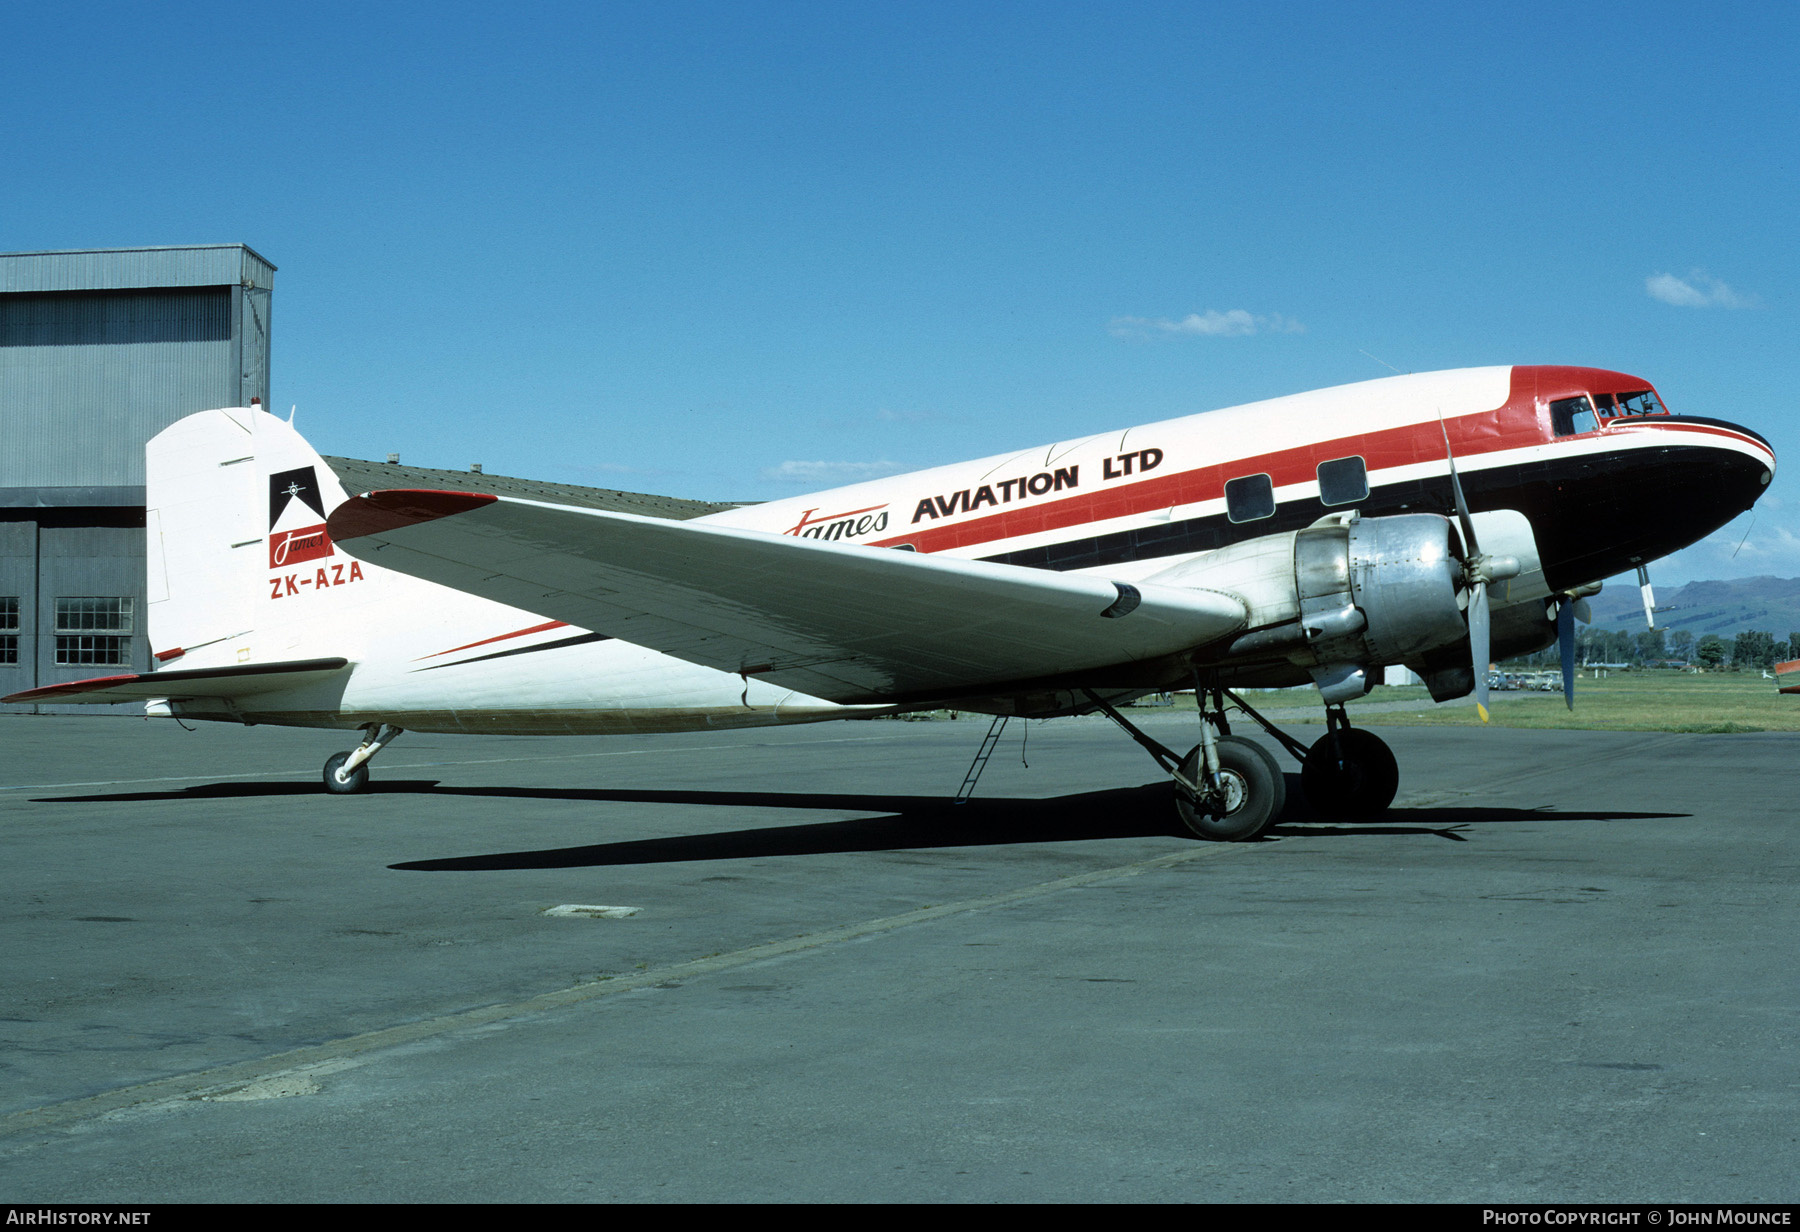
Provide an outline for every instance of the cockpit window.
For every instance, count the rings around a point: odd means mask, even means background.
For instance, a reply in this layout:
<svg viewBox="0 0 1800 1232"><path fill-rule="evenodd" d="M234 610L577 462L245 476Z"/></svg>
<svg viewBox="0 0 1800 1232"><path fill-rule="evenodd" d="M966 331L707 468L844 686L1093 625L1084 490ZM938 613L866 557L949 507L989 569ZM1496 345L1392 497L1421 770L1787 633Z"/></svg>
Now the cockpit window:
<svg viewBox="0 0 1800 1232"><path fill-rule="evenodd" d="M1646 390L1616 395L1616 406L1612 395L1601 395L1601 413L1610 416L1644 416L1669 414L1653 391Z"/></svg>
<svg viewBox="0 0 1800 1232"><path fill-rule="evenodd" d="M1598 423L1593 407L1586 395L1551 401L1550 410L1555 436L1567 436L1596 430Z"/></svg>

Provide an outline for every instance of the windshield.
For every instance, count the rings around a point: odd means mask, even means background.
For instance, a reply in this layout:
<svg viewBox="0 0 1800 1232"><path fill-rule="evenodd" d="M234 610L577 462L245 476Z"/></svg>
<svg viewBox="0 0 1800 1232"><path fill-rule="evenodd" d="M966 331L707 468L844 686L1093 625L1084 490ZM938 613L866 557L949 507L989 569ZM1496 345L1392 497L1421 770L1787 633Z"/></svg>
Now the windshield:
<svg viewBox="0 0 1800 1232"><path fill-rule="evenodd" d="M1637 416L1668 415L1667 411L1653 391L1643 390L1618 394L1596 394L1595 399L1601 415L1610 418Z"/></svg>

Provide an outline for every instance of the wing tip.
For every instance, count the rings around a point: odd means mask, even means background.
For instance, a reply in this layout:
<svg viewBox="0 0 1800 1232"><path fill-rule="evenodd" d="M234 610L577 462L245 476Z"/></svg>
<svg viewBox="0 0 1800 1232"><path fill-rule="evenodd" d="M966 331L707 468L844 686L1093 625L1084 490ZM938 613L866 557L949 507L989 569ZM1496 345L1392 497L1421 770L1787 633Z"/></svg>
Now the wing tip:
<svg viewBox="0 0 1800 1232"><path fill-rule="evenodd" d="M124 683L134 683L145 678L142 674L129 673L113 676L92 678L37 687L0 697L0 704L27 704L55 700L117 686Z"/></svg>
<svg viewBox="0 0 1800 1232"><path fill-rule="evenodd" d="M456 515L496 502L499 498L490 494L451 491L395 489L372 491L347 500L333 511L328 520L328 534L337 542L380 533Z"/></svg>

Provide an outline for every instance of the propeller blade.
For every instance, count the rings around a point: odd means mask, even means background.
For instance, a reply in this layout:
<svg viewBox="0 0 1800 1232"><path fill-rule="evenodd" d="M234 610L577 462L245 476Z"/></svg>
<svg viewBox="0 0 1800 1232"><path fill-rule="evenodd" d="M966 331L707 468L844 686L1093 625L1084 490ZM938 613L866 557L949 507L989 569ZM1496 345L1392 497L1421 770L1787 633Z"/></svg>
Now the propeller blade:
<svg viewBox="0 0 1800 1232"><path fill-rule="evenodd" d="M1486 584L1476 582L1469 591L1468 618L1469 634L1475 681L1475 698L1481 720L1485 725L1489 720L1488 704L1489 698L1488 674L1490 647L1490 617Z"/></svg>
<svg viewBox="0 0 1800 1232"><path fill-rule="evenodd" d="M1557 638L1559 647L1564 695L1568 710L1573 711L1575 668L1575 631L1574 627L1578 603L1565 599L1558 603L1556 618Z"/></svg>
<svg viewBox="0 0 1800 1232"><path fill-rule="evenodd" d="M1448 436L1447 429L1440 412L1440 427L1444 440L1454 500L1464 539L1464 544L1468 557L1472 560L1481 555L1476 540L1472 517L1464 493Z"/></svg>

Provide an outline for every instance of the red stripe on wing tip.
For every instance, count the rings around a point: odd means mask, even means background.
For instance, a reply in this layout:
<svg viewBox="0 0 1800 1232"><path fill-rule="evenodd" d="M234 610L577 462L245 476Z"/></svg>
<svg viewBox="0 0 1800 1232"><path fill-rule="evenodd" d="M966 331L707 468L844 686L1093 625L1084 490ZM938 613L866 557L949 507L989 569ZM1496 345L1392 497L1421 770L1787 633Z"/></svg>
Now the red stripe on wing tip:
<svg viewBox="0 0 1800 1232"><path fill-rule="evenodd" d="M93 678L39 687L8 695L0 699L0 703L17 704L54 700L58 698L102 689L122 683L135 682L145 678L142 674L132 673L112 676Z"/></svg>
<svg viewBox="0 0 1800 1232"><path fill-rule="evenodd" d="M341 541L385 532L466 512L495 502L498 498L492 495L463 492L426 490L382 490L367 493L343 502L330 516L327 525L331 540Z"/></svg>

